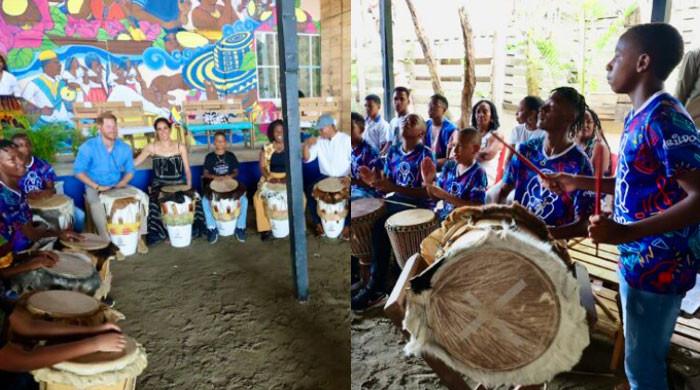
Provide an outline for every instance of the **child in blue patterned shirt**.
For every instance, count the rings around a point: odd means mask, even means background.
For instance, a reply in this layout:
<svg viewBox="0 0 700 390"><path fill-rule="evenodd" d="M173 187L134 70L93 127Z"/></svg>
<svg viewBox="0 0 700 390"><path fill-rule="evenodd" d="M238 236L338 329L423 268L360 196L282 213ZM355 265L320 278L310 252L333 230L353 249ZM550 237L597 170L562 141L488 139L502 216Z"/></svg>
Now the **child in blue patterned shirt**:
<svg viewBox="0 0 700 390"><path fill-rule="evenodd" d="M694 286L699 265L700 247L700 136L685 108L677 99L663 91L665 80L681 60L683 53L683 38L675 28L665 23L651 23L633 26L620 37L612 60L607 64L608 82L614 92L628 94L633 104L633 111L627 116L620 144L619 163L615 177L603 178L600 190L615 195L613 218L603 215L590 217L589 236L596 242L619 244L619 280L625 339L625 369L631 389L667 389L666 359L682 300L686 292ZM594 178L561 173L549 177L545 183L555 191L569 191L576 188L592 190L596 184Z"/></svg>
<svg viewBox="0 0 700 390"><path fill-rule="evenodd" d="M441 174L435 185L436 167L432 160L424 159L421 166L422 173L428 194L433 199L442 201L442 205L438 204L435 210L440 220L444 220L455 208L468 205L483 205L485 201L485 195L487 183L487 175L475 158L480 149L481 139L479 132L474 128L466 128L459 131L457 143L455 147L455 159L448 160L443 167Z"/></svg>

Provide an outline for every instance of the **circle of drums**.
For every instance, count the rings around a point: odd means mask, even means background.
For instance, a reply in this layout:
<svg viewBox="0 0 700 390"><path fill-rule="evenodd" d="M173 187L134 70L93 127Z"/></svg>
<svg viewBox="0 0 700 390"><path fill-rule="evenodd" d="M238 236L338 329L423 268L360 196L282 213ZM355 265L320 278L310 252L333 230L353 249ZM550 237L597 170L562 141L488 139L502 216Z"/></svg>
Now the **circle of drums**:
<svg viewBox="0 0 700 390"><path fill-rule="evenodd" d="M572 369L589 343L589 319L582 304L590 290L581 287L564 243L554 240L543 222L519 204L457 208L440 225L432 209L410 209L395 214L386 220L385 226L392 246L394 258L402 270L384 311L398 323L411 335L404 352L418 356L426 354L436 357L453 369L489 387L504 385L543 383L560 373ZM383 199L363 198L351 201L351 253L360 260L361 274L366 284L371 256L372 227L387 213Z"/></svg>
<svg viewBox="0 0 700 390"><path fill-rule="evenodd" d="M90 233L84 233L81 241L72 241L52 239L39 245L38 249L51 251L57 255L58 259L54 266L41 268L18 275L10 280L10 288L20 296L15 306L20 310L24 310L34 318L53 322L85 326L93 326L109 322L113 324L125 318L122 314L101 302L109 293L111 286L110 262L114 260L119 249L115 243ZM128 335L125 349L120 352L98 352L30 372L43 390L76 390L80 389L103 390L135 390L136 379L147 366L147 356L144 347ZM36 222L57 228L66 229L72 225L73 201L61 194L46 198L29 200ZM43 340L32 340L10 333L9 340L28 346L75 341L76 336Z"/></svg>

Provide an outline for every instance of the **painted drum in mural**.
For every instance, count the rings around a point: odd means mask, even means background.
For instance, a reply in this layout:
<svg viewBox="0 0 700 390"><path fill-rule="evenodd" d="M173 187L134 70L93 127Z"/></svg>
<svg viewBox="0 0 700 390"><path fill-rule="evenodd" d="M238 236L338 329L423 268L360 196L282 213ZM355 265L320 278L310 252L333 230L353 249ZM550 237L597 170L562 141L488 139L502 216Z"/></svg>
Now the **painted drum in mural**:
<svg viewBox="0 0 700 390"><path fill-rule="evenodd" d="M253 32L243 31L234 33L224 37L215 44L213 50L209 47L195 56L185 67L183 73L186 82L195 88L202 90L206 90L205 80L210 80L221 95L246 93L257 86L257 78L255 54L253 48Z"/></svg>

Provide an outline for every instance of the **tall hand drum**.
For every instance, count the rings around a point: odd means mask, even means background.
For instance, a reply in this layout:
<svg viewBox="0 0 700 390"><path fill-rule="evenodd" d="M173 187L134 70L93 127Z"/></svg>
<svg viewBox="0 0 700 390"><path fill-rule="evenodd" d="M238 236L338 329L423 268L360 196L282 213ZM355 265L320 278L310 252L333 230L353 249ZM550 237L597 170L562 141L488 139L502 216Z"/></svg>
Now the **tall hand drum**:
<svg viewBox="0 0 700 390"><path fill-rule="evenodd" d="M47 197L28 199L28 203L33 213L34 220L42 223L51 229L64 230L71 228L73 224L74 212L74 205L72 199L64 195L59 194L55 194Z"/></svg>
<svg viewBox="0 0 700 390"><path fill-rule="evenodd" d="M213 214L217 224L217 228L220 236L230 236L234 234L238 218L241 212L241 206L240 199L245 193L245 187L237 181L233 179L225 179L223 180L212 180L209 186L211 191L211 206Z"/></svg>
<svg viewBox="0 0 700 390"><path fill-rule="evenodd" d="M191 244L192 234L192 225L194 221L194 213L198 196L196 192L186 185L173 185L161 187L159 198L163 223L167 230L171 245L178 248L186 247Z"/></svg>
<svg viewBox="0 0 700 390"><path fill-rule="evenodd" d="M289 236L288 206L287 199L287 189L285 183L274 183L267 181L262 183L260 190L260 194L264 204L266 214L270 221L271 229L272 233L275 238L283 238Z"/></svg>
<svg viewBox="0 0 700 390"><path fill-rule="evenodd" d="M404 326L412 336L405 349L408 353L433 355L467 376L490 387L517 384L533 384L546 382L558 373L570 370L579 360L584 348L590 343L585 311L581 304L578 285L571 271L571 264L566 250L551 238L544 223L519 205L466 207L455 210L438 230L434 231L421 245L421 255L430 266L412 281L406 299Z"/></svg>
<svg viewBox="0 0 700 390"><path fill-rule="evenodd" d="M10 282L11 288L20 295L32 291L37 291L54 289L78 291L90 295L94 295L100 286L100 278L98 273L89 256L83 253L54 252L58 257L57 263L52 267L41 268L20 274L12 278Z"/></svg>
<svg viewBox="0 0 700 390"><path fill-rule="evenodd" d="M124 256L129 256L134 254L137 248L139 237L139 231L142 217L147 214L147 210L148 206L147 201L139 190L133 187L127 187L112 189L104 192L99 195L100 200L104 207L107 215L108 230L113 243L118 247Z"/></svg>
<svg viewBox="0 0 700 390"><path fill-rule="evenodd" d="M421 241L440 225L437 218L433 211L426 209L412 209L402 211L395 214L388 218L385 225L393 250L397 262L402 269L408 258L419 251Z"/></svg>
<svg viewBox="0 0 700 390"><path fill-rule="evenodd" d="M321 221L326 237L331 238L338 238L342 232L348 212L349 186L339 178L330 177L320 181L314 186L312 194L317 201L317 211Z"/></svg>
<svg viewBox="0 0 700 390"><path fill-rule="evenodd" d="M351 237L350 241L351 247L351 255L357 257L360 263L360 272L365 283L369 280L369 267L371 262L372 248L372 232L375 224L386 212L383 199L373 198L362 198L351 201Z"/></svg>

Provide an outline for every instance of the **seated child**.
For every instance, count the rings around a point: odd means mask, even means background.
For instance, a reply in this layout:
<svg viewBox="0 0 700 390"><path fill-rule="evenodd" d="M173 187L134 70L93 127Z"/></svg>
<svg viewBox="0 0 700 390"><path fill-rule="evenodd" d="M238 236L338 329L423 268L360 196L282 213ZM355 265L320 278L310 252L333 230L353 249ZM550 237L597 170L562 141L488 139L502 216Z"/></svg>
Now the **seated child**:
<svg viewBox="0 0 700 390"><path fill-rule="evenodd" d="M440 200L435 210L440 220L444 220L455 208L468 205L483 205L485 200L485 194L487 183L487 175L475 158L480 149L481 142L479 132L472 127L458 131L457 142L455 146L454 159L447 160L437 181L434 185L436 169L435 165L431 159L423 159L421 169L427 191L431 199Z"/></svg>
<svg viewBox="0 0 700 390"><path fill-rule="evenodd" d="M215 150L206 155L204 163L204 172L202 177L206 179L219 180L226 178L236 178L238 174L238 169L239 163L234 153L227 150L227 145L226 136L224 132L219 131L215 133L214 142ZM218 232L216 222L211 207L211 200L204 196L202 200L206 223L208 230L208 241L212 244L218 240ZM237 220L237 224L234 236L241 242L245 242L248 201L247 197L244 193L240 199L240 213Z"/></svg>

